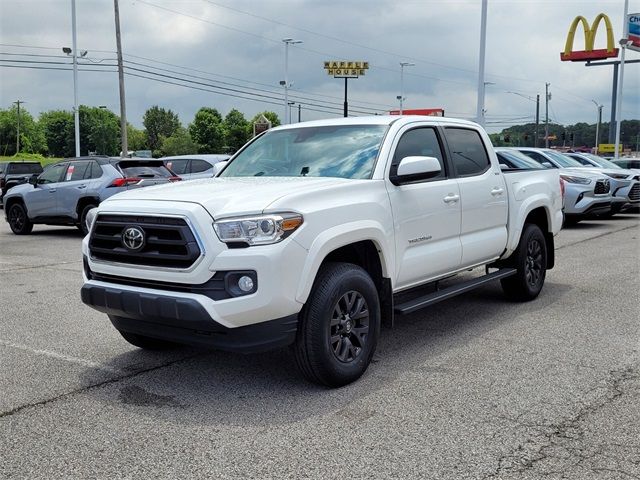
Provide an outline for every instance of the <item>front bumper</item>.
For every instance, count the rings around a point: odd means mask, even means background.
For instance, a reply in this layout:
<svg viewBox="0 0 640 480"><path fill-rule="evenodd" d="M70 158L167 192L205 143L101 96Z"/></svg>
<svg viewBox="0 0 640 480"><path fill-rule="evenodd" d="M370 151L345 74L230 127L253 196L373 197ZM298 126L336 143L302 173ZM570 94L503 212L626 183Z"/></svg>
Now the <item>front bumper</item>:
<svg viewBox="0 0 640 480"><path fill-rule="evenodd" d="M112 323L118 330L185 344L213 347L222 350L245 353L252 353L274 349L291 344L295 338L298 322L297 314L236 328L228 328L217 322L197 299L172 295L167 292L158 292L129 290L113 285L101 285L88 282L81 288L81 298L84 303L101 312L108 314Z"/></svg>

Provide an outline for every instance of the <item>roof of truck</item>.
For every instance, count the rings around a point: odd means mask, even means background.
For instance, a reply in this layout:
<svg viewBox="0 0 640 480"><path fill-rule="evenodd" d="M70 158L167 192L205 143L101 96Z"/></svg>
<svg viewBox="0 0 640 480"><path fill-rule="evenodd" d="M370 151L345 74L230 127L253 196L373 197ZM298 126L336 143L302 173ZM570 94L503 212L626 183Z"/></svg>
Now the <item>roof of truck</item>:
<svg viewBox="0 0 640 480"><path fill-rule="evenodd" d="M466 120L454 118L433 116L405 115L376 115L372 116L348 117L347 118L327 119L296 123L275 127L270 130L294 128L328 126L351 125L390 125L397 122L408 123L418 121L426 121L434 123L450 123L478 127L476 123Z"/></svg>

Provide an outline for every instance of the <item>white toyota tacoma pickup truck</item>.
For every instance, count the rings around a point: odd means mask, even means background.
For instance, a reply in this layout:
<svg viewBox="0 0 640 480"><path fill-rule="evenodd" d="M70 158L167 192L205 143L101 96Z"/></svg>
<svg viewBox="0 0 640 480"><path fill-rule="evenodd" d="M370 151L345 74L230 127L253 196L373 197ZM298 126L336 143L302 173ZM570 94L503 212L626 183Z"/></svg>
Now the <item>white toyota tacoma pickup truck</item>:
<svg viewBox="0 0 640 480"><path fill-rule="evenodd" d="M253 139L229 161L216 178L136 190L110 197L88 215L90 232L83 241L84 283L80 294L84 303L106 314L127 341L141 348L161 349L180 343L206 345L230 351L252 352L290 345L297 365L308 380L330 386L344 385L360 377L371 362L382 324L393 324L394 316L408 313L498 279L508 297L522 301L534 299L542 289L546 270L554 266L554 237L562 226L562 186L556 170L502 171L486 132L475 123L454 119L412 116L378 116L308 122L275 128ZM480 266L480 275L455 275Z"/></svg>

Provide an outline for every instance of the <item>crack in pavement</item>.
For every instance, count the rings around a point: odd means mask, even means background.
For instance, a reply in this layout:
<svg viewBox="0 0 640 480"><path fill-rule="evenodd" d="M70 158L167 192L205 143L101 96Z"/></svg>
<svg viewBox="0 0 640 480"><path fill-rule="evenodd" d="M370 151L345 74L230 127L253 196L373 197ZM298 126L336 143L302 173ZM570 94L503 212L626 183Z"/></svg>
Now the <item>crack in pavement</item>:
<svg viewBox="0 0 640 480"><path fill-rule="evenodd" d="M614 234L634 228L640 227L640 222L635 224L618 229L606 232L590 237L566 244L555 248L556 251L562 249L572 246L580 244L585 242L603 237Z"/></svg>
<svg viewBox="0 0 640 480"><path fill-rule="evenodd" d="M548 459L559 459L566 462L573 458L577 459L561 471L543 472L536 472L536 475L545 476L564 473L568 468L582 466L585 461L590 460L599 455L611 457L604 452L602 447L597 451L586 453L579 443L583 440L584 432L579 423L587 417L610 404L625 393L622 388L624 383L640 379L640 376L632 365L622 369L609 371L604 394L590 404L583 404L574 415L559 422L548 425L522 421L521 418L528 413L524 412L514 418L503 415L497 416L520 426L538 431L508 453L499 457L494 471L484 476L484 480L500 478L504 475L514 474L517 476L533 469L538 463ZM640 475L625 471L620 468L612 469L596 466L589 468L594 472L598 470L607 471L622 474L629 478L640 479ZM585 392L584 397L604 387L600 384ZM635 465L640 465L640 459L636 461L624 459ZM614 457L617 462L621 459Z"/></svg>
<svg viewBox="0 0 640 480"><path fill-rule="evenodd" d="M124 380L132 378L145 373L154 371L177 364L184 361L210 354L210 352L204 352L185 357L160 365L136 371L129 374L116 377L100 382L69 391L53 397L36 402L25 404L0 413L0 419L13 415L28 409L46 405L78 394L93 390Z"/></svg>

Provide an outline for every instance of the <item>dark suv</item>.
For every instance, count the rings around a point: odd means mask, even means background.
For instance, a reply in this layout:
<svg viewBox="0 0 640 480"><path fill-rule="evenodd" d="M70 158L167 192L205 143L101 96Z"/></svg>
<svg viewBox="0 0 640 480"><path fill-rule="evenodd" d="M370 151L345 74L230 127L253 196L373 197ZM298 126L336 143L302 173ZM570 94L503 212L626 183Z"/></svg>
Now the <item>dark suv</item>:
<svg viewBox="0 0 640 480"><path fill-rule="evenodd" d="M35 224L66 225L76 225L83 233L87 233L85 218L88 212L102 201L115 194L130 189L180 180L161 160L100 157L92 156L68 159L49 166L39 175L34 175L29 178L28 183L16 186L7 193L4 200L6 220L15 234L29 234Z"/></svg>
<svg viewBox="0 0 640 480"><path fill-rule="evenodd" d="M25 162L17 161L12 161L8 162L0 162L0 205L2 200L7 191L14 186L27 181L32 175L41 173L44 170L39 162L29 161Z"/></svg>

